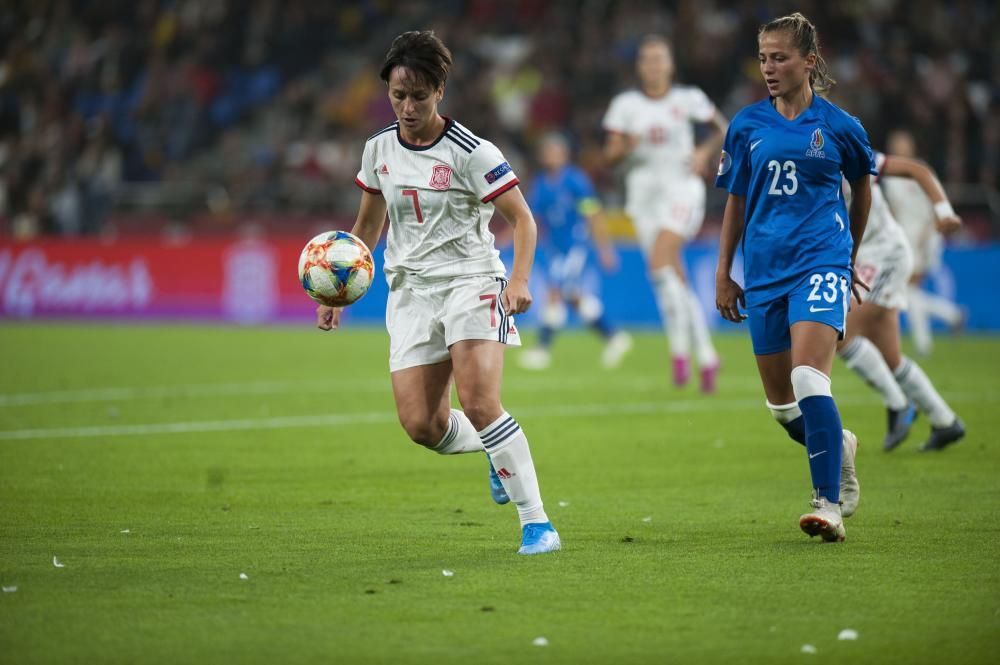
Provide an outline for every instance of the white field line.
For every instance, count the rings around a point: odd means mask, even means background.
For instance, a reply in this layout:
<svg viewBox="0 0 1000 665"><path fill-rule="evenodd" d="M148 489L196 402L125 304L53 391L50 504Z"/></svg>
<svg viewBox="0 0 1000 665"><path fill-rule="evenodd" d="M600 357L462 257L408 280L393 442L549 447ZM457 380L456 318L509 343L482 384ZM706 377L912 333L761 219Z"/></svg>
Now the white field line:
<svg viewBox="0 0 1000 665"><path fill-rule="evenodd" d="M13 393L0 394L0 408L56 404L137 401L154 399L217 398L257 395L285 394L307 390L338 390L344 383L333 380L305 380L301 381L259 381L148 386L129 386ZM669 376L659 377L603 374L595 372L593 376L569 379L509 377L505 380L504 389L511 392L526 391L546 392L554 389L579 391L619 384L624 388L639 390L669 387ZM357 380L351 384L351 392L362 393L390 392L391 381L387 378ZM747 382L746 389L759 389L759 381Z"/></svg>
<svg viewBox="0 0 1000 665"><path fill-rule="evenodd" d="M186 421L125 425L93 426L0 430L0 440L56 439L110 437L233 431L270 430L300 428L393 423L397 421L396 413L389 411L327 414L205 421ZM765 410L763 397L749 399L710 399L557 405L512 407L511 411L521 418L610 417L628 415L644 415L710 411ZM949 397L954 402L977 403L998 401L993 394L965 394ZM878 399L872 394L848 396L838 399L838 403L846 405L872 404Z"/></svg>

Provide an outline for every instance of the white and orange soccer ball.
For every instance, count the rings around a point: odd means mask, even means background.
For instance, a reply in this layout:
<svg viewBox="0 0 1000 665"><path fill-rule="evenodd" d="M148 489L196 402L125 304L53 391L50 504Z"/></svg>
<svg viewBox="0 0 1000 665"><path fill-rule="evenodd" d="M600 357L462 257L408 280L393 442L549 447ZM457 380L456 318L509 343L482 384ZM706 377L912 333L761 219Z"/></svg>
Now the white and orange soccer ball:
<svg viewBox="0 0 1000 665"><path fill-rule="evenodd" d="M328 231L318 235L308 242L301 253L298 265L299 280L309 297L318 303L329 306L340 307L352 304L364 296L373 281L375 268L372 254L363 241L353 234L342 231Z"/></svg>

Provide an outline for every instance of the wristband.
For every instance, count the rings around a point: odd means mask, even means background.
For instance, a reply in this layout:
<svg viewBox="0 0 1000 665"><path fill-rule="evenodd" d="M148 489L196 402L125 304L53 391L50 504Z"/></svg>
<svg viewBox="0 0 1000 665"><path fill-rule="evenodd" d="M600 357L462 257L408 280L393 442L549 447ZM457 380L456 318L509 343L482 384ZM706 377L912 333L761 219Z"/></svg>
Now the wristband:
<svg viewBox="0 0 1000 665"><path fill-rule="evenodd" d="M933 206L935 214L938 219L943 219L947 217L952 217L956 216L952 206L948 200L944 200L936 203Z"/></svg>

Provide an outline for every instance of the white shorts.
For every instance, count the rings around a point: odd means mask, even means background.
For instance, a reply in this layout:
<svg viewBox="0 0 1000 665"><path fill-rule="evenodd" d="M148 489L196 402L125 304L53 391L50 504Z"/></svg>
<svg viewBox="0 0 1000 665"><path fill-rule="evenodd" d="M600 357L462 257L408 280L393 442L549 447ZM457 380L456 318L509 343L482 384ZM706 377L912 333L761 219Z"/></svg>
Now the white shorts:
<svg viewBox="0 0 1000 665"><path fill-rule="evenodd" d="M871 291L866 293L862 289L862 297L864 301L890 309L905 310L907 305L908 284L913 268L913 259L911 251L901 233L884 242L863 243L859 249L855 266L858 276L871 287Z"/></svg>
<svg viewBox="0 0 1000 665"><path fill-rule="evenodd" d="M450 358L449 346L464 340L494 340L508 345L521 346L520 338L512 316L505 314L500 295L508 282L504 277L472 276L419 284L408 282L389 293L386 314L386 324L390 337L390 371L394 372L411 367L442 362Z"/></svg>
<svg viewBox="0 0 1000 665"><path fill-rule="evenodd" d="M692 239L699 231L703 223L705 212L706 189L704 181L699 178L691 178L681 183L665 187L653 192L646 192L643 196L631 197L626 209L633 222L640 247L647 254L651 251L659 233L664 230L670 231L687 240Z"/></svg>

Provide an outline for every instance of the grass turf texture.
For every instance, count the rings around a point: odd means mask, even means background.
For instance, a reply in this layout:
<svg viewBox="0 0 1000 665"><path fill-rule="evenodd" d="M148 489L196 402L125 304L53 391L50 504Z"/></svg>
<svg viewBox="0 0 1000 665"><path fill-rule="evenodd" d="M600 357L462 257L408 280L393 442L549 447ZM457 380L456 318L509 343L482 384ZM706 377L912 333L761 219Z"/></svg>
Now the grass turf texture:
<svg viewBox="0 0 1000 665"><path fill-rule="evenodd" d="M503 399L530 437L548 513L561 533L565 550L551 556L517 557L519 534L514 508L490 503L483 455L439 457L410 444L395 420L385 361L384 332L347 329L328 336L311 330L82 326L0 326L0 510L0 584L18 589L0 594L0 661L14 663L336 662L451 663L747 662L800 663L814 657L853 663L992 662L1000 642L1000 577L998 551L1000 389L995 381L1000 340L942 340L923 365L968 424L968 439L939 455L915 452L929 425L922 417L905 445L888 456L880 451L885 413L877 397L838 363L833 382L844 420L862 439L858 465L864 497L843 544L821 544L798 531L810 490L806 459L767 413L747 340L735 335L719 340L725 365L715 398L668 386L668 362L661 336L639 335L636 348L617 372L598 369L598 341L581 334L559 338L552 370L534 375L519 370L510 352ZM837 641L844 627L859 631L857 641ZM817 657L800 652L804 643L816 646Z"/></svg>

